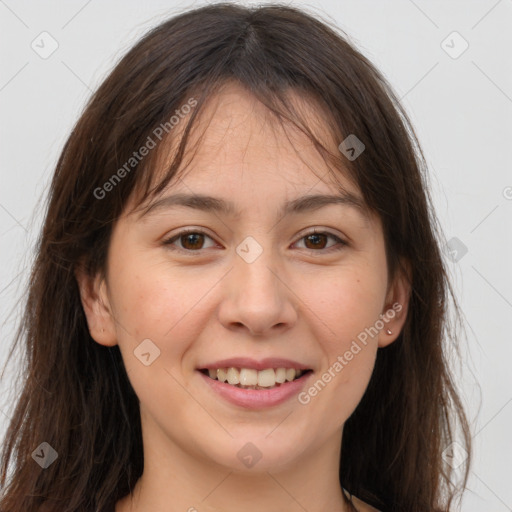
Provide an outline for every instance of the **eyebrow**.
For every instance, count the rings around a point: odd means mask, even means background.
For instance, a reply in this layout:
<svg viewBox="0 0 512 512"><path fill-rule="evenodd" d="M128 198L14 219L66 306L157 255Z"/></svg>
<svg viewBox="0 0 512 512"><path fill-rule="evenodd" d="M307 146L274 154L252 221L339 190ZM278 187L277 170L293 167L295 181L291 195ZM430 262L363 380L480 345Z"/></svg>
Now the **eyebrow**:
<svg viewBox="0 0 512 512"><path fill-rule="evenodd" d="M178 206L209 212L219 213L228 216L236 217L240 216L240 211L236 208L235 203L223 199L201 194L178 193L160 199L147 206L140 215L139 219L153 212ZM368 210L362 199L349 192L345 191L337 195L325 195L319 194L311 195L307 195L285 202L278 214L280 216L284 216L290 214L298 214L316 210L332 204L347 206L355 210L366 219L368 216Z"/></svg>

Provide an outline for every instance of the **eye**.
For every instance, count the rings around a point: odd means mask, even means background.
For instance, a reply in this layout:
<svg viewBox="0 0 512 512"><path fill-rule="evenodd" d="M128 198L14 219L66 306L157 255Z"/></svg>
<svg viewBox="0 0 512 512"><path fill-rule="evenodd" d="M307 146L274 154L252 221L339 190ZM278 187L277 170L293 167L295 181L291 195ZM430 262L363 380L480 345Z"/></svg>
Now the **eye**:
<svg viewBox="0 0 512 512"><path fill-rule="evenodd" d="M163 244L170 247L171 249L190 254L193 253L198 253L204 248L204 237L214 240L203 231L196 229L187 229L179 233L168 239L163 241ZM306 240L306 249L315 252L330 252L343 249L348 244L338 236L328 232L319 232L315 230L300 238L299 241ZM329 238L339 243L325 249L325 240ZM181 243L181 247L173 245L178 241Z"/></svg>
<svg viewBox="0 0 512 512"><path fill-rule="evenodd" d="M327 232L318 232L315 230L307 234L302 237L299 241L305 240L306 242L306 248L315 251L319 250L325 252L330 252L340 250L344 248L344 246L349 245L339 237L331 233ZM339 243L325 249L325 240L329 238L334 240ZM311 247L307 247L308 243Z"/></svg>
<svg viewBox="0 0 512 512"><path fill-rule="evenodd" d="M194 229L189 229L181 232L171 238L164 241L163 243L169 246L173 246L175 241L179 241L182 245L182 247L170 247L174 250L175 249L182 252L197 252L202 249L203 249L204 237L212 239L211 237L204 232L200 230Z"/></svg>

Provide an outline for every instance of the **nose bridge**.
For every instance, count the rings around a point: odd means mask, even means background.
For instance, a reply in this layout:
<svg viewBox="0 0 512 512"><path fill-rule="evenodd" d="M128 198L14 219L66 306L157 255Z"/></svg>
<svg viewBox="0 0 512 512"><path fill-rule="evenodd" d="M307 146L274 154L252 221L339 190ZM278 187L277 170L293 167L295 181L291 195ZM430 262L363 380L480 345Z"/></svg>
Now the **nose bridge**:
<svg viewBox="0 0 512 512"><path fill-rule="evenodd" d="M254 237L248 235L236 248L233 271L229 275L229 291L223 301L220 318L226 327L231 328L235 325L243 325L253 334L265 334L277 328L283 329L295 322L296 314L291 293L280 275L281 265L270 246L263 247Z"/></svg>
<svg viewBox="0 0 512 512"><path fill-rule="evenodd" d="M240 294L245 297L246 301L258 302L261 298L261 308L267 307L268 308L272 307L280 300L279 296L280 294L278 282L279 271L277 270L279 266L272 254L272 249L266 249L253 259L246 260L243 256L237 255L235 266L235 278L238 284L237 289ZM250 248L244 256L254 257L254 248Z"/></svg>

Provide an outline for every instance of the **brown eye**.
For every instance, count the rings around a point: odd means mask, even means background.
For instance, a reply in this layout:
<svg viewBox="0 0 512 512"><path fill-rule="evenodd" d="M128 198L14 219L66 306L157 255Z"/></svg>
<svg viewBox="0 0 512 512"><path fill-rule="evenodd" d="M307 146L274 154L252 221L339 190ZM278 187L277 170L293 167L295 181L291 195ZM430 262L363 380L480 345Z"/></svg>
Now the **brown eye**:
<svg viewBox="0 0 512 512"><path fill-rule="evenodd" d="M213 240L209 235L199 230L186 230L181 232L162 243L174 250L190 254L195 253L199 254L204 247L205 239ZM305 241L305 248L310 251L327 253L329 252L343 249L348 244L338 236L328 232L319 232L313 231L300 239L300 241ZM327 247L329 238L339 243Z"/></svg>
<svg viewBox="0 0 512 512"><path fill-rule="evenodd" d="M204 249L205 238L209 238L211 240L210 236L203 232L198 230L187 230L181 232L169 239L163 242L165 245L182 252L198 252ZM179 242L178 246L175 242Z"/></svg>
<svg viewBox="0 0 512 512"><path fill-rule="evenodd" d="M315 233L313 234L308 235L303 239L307 240L306 245L307 249L321 249L325 248L325 244L327 243L327 237L325 234L321 233ZM311 246L308 246L308 243L311 243Z"/></svg>
<svg viewBox="0 0 512 512"><path fill-rule="evenodd" d="M203 235L202 233L188 233L180 236L180 240L183 248L191 250L196 249L201 249L204 242Z"/></svg>
<svg viewBox="0 0 512 512"><path fill-rule="evenodd" d="M325 232L318 232L314 231L306 235L299 240L305 240L305 248L309 250L318 251L329 252L342 249L344 246L348 245L346 242L337 236L331 233ZM329 247L326 247L329 237L339 243L338 244L334 244Z"/></svg>

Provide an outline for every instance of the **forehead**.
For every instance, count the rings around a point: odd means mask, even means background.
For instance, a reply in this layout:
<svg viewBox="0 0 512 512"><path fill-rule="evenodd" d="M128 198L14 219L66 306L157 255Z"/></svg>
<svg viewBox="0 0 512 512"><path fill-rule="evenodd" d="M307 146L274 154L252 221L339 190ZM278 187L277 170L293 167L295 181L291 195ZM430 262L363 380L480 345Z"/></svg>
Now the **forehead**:
<svg viewBox="0 0 512 512"><path fill-rule="evenodd" d="M228 198L230 205L213 205L212 209L229 209L232 215L239 215L247 206L248 200L268 204L288 202L282 207L293 211L292 200L300 195L344 195L342 201L365 207L359 189L348 177L348 172L332 169L316 148L314 142L293 123L283 123L264 105L254 96L238 85L227 83L204 105L190 132L182 165L161 195L207 195ZM290 91L290 100L315 136L332 152L338 151L335 137L326 121L327 114L313 101ZM177 126L172 138L162 152L164 159L155 174L157 178L168 169L187 123L183 122ZM147 206L156 202L149 200L143 208Z"/></svg>
<svg viewBox="0 0 512 512"><path fill-rule="evenodd" d="M273 113L254 96L236 84L228 83L206 104L192 133L191 144L194 148L195 156L202 161L221 162L233 170L230 164L241 171L245 169L254 169L258 171L256 175L267 174L267 178L274 176L296 181L303 179L312 179L305 170L310 165L325 173L326 164L316 149L313 141L292 123L284 121ZM289 92L289 99L315 136L329 146L331 150L337 150L337 144L324 119L325 115L315 104L295 92Z"/></svg>

